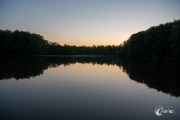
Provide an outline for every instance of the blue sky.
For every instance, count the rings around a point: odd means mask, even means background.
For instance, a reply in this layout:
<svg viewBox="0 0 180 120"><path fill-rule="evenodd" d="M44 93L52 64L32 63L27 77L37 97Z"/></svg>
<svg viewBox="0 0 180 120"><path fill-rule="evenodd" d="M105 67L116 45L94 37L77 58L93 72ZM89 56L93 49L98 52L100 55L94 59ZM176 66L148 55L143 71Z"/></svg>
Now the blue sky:
<svg viewBox="0 0 180 120"><path fill-rule="evenodd" d="M27 31L40 34L48 41L57 42L61 44L78 45L85 45L89 46L94 45L117 45L128 39L130 35L139 31L144 30L152 26L158 25L162 23L171 22L175 19L180 19L180 13L179 15L180 7L180 0L0 0L0 29L18 30Z"/></svg>

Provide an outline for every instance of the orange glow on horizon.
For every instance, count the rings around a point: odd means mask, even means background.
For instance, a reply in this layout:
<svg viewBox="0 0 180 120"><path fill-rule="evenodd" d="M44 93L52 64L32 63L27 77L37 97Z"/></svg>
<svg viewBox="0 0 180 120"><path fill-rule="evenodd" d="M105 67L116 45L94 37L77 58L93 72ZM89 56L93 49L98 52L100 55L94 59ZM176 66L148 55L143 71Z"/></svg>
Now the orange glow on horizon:
<svg viewBox="0 0 180 120"><path fill-rule="evenodd" d="M62 38L60 36L60 38L56 36L56 37L51 36L49 37L45 37L45 39L51 42L56 42L60 44L61 45L66 45L64 44L68 45L83 46L90 46L97 45L95 46L101 45L105 45L103 46L110 45L119 45L128 39L129 37L128 35L124 35L120 37L118 36L117 36L110 38L111 37L103 38L83 38L85 39L81 38L64 38L66 37Z"/></svg>

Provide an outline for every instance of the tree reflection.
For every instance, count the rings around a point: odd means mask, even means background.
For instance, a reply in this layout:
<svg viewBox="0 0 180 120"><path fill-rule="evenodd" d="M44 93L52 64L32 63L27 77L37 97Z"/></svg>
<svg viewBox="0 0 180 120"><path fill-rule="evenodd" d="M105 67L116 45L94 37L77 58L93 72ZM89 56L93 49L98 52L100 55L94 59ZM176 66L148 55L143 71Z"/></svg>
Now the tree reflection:
<svg viewBox="0 0 180 120"><path fill-rule="evenodd" d="M0 60L0 80L9 80L7 79L15 78L16 80L21 79L27 79L31 77L39 76L39 75L43 74L44 70L62 65L66 66L72 64L78 63L87 64L85 63L97 64L104 65L102 64L111 65L116 65L123 69L123 71L127 73L131 80L134 80L145 84L149 87L151 88L155 88L156 90L161 91L165 93L167 93L173 96L180 96L180 91L179 87L180 85L178 81L179 74L178 71L180 71L180 65L177 61L177 63L156 63L145 61L125 59L118 59L110 57L104 56L99 57L95 56L80 56L76 57L70 56L66 57L54 56L40 56L19 57L15 56L17 57L1 57Z"/></svg>
<svg viewBox="0 0 180 120"><path fill-rule="evenodd" d="M33 77L37 76L41 74L43 74L43 70L47 69L48 67L48 65L45 60L39 57L24 57L26 58L20 57L1 57L0 64L0 80L5 79L15 78L16 80L20 79Z"/></svg>
<svg viewBox="0 0 180 120"><path fill-rule="evenodd" d="M113 58L111 57L85 57L81 56L77 57L70 56L72 57L65 56L67 57L53 56L16 56L12 57L1 57L0 60L0 80L15 78L16 80L25 78L27 79L31 77L39 76L39 75L43 74L44 70L49 69L47 68L58 67L59 65L63 65L65 66L76 63L77 62L84 64L88 63L97 64L105 64L109 65L114 64L116 63L111 61L113 61Z"/></svg>
<svg viewBox="0 0 180 120"><path fill-rule="evenodd" d="M131 80L136 80L134 81L140 82L145 84L149 87L151 88L155 88L156 90L161 91L165 93L167 93L173 96L180 96L180 88L179 90L180 85L178 81L179 81L179 74L178 76L180 69L180 65L178 62L168 63L152 62L136 60L121 60L120 64L122 65L124 71L127 73Z"/></svg>

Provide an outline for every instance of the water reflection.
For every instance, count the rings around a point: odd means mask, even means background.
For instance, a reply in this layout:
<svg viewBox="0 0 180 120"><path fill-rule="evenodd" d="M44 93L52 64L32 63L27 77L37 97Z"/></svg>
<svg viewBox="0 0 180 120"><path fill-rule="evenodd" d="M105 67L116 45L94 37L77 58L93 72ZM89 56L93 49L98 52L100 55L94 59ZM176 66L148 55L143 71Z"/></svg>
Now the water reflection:
<svg viewBox="0 0 180 120"><path fill-rule="evenodd" d="M116 65L121 68L123 69L123 71L127 73L131 80L134 80L141 83L145 84L149 87L177 97L180 96L180 91L179 87L180 85L178 81L179 78L178 71L180 71L180 64L178 63L156 63L145 61L133 60L121 59L117 59L110 57L59 57L55 56L57 57L1 57L0 64L0 80L7 80L11 78L15 78L16 80L23 79L27 79L31 77L39 76L39 75L43 74L44 70L49 69L47 68L57 67L61 65L67 66L68 65L78 63L87 64L85 63L97 64L104 65L102 64L111 65Z"/></svg>
<svg viewBox="0 0 180 120"><path fill-rule="evenodd" d="M114 65L115 63L113 58L109 57L69 57L40 57L36 56L32 57L19 57L21 56L17 57L17 56L15 57L1 57L0 60L0 80L14 78L17 80L26 78L27 79L31 77L34 77L43 74L44 70L49 69L47 68L58 67L59 65L63 65L66 66L72 64L78 63L87 64L85 63L99 64L103 65L104 64L110 65Z"/></svg>
<svg viewBox="0 0 180 120"><path fill-rule="evenodd" d="M0 64L0 80L6 79L6 80L11 78L15 78L16 80L25 78L28 79L28 78L37 76L43 74L43 71L48 68L48 64L45 59L43 59L40 57L24 57L26 58L20 57L1 57Z"/></svg>
<svg viewBox="0 0 180 120"><path fill-rule="evenodd" d="M179 77L180 65L178 62L170 63L153 62L134 60L126 60L122 61L121 62L122 67L123 65L124 70L132 80L146 84L147 86L151 88L155 88L156 90L161 91L165 93L167 93L173 96L180 96L180 91Z"/></svg>

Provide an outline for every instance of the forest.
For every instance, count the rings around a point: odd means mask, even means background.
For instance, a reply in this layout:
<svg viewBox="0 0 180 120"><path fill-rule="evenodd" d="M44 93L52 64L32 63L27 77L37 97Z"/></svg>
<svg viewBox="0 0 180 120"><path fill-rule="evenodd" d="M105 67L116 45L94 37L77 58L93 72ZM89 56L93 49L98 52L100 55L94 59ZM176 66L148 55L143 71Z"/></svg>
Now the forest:
<svg viewBox="0 0 180 120"><path fill-rule="evenodd" d="M50 42L44 39L44 37L38 34L28 32L20 31L17 30L12 32L13 31L5 30L0 30L0 54L3 55L117 55L118 47L119 46L102 46L104 45L99 46L95 46L95 45L91 47L83 46L74 46L66 45L61 45L55 42Z"/></svg>
<svg viewBox="0 0 180 120"><path fill-rule="evenodd" d="M159 60L163 60L170 61L179 60L180 58L180 20L174 20L174 22L167 23L158 25L159 26L154 26L144 31L141 31L130 36L128 40L124 41L124 43L117 46L113 45L103 46L104 45L96 46L95 45L90 47L86 46L79 46L61 45L55 42L48 42L50 41L44 39L44 37L38 34L22 31L17 30L13 31L7 30L0 30L0 54L3 55L100 55L117 56L121 58L136 58L140 59Z"/></svg>
<svg viewBox="0 0 180 120"><path fill-rule="evenodd" d="M175 21L171 23L161 24L158 26L154 26L144 31L141 31L130 36L130 38L121 45L120 44L119 54L121 57L134 58L146 59L167 61L178 60L180 59L180 20L173 20Z"/></svg>

